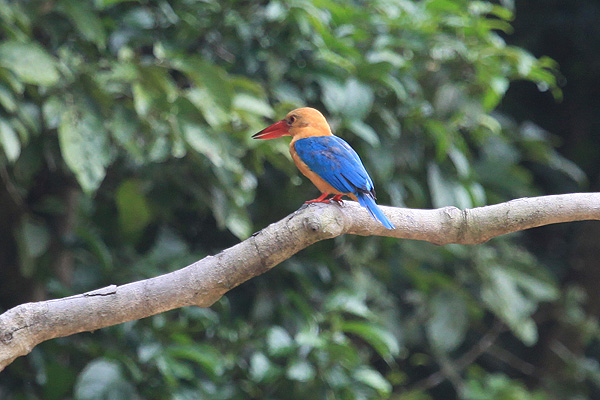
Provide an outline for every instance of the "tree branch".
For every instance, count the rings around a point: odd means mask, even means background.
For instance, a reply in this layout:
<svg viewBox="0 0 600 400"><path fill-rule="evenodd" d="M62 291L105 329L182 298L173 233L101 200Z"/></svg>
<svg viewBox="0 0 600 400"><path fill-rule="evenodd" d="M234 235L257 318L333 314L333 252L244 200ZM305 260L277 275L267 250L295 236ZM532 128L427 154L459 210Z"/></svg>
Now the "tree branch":
<svg viewBox="0 0 600 400"><path fill-rule="evenodd" d="M202 307L210 306L229 290L252 278L265 272L315 242L336 237L343 234L374 235L427 241L436 244L479 244L499 235L554 223L588 220L600 220L600 193L579 193L519 199L495 205L465 210L454 207L427 210L381 207L398 229L388 231L355 202L347 201L341 206L334 204L315 204L305 206L282 220L272 224L240 243L213 256L209 256L179 270L156 277L119 286L114 285L86 293L59 299L23 304L13 308L0 315L0 372L17 357L28 354L37 344L50 339L96 329L146 317L183 306L194 305Z"/></svg>

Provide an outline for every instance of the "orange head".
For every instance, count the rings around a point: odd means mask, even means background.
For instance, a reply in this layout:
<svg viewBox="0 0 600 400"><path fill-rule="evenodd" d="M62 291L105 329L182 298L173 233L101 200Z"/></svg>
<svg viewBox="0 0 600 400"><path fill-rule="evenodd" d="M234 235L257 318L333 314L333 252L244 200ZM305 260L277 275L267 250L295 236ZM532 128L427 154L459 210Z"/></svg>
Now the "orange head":
<svg viewBox="0 0 600 400"><path fill-rule="evenodd" d="M252 136L252 138L259 139L273 139L288 135L294 137L298 136L299 138L315 136L328 136L332 135L331 130L324 116L319 111L313 108L305 107L296 109L288 113L284 119L273 124Z"/></svg>

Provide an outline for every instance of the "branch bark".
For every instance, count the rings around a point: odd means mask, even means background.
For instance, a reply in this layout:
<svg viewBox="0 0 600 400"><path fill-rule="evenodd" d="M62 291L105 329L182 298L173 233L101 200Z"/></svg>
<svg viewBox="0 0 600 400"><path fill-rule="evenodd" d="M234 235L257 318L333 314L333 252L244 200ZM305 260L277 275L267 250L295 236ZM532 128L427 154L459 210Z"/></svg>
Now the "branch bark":
<svg viewBox="0 0 600 400"><path fill-rule="evenodd" d="M465 210L454 207L427 210L381 207L398 229L388 231L355 202L347 201L341 206L334 204L313 204L305 206L282 220L272 224L240 243L213 256L209 256L177 271L152 278L118 286L112 285L101 289L60 299L28 303L17 306L0 315L0 371L18 357L29 353L37 344L50 339L101 328L154 315L169 310L190 305L209 307L226 292L257 275L264 273L301 250L318 241L333 238L343 234L388 236L396 238L422 240L441 245L452 243L463 244L478 244L500 235L548 224L587 220L600 220L600 193L577 193L519 199L495 205Z"/></svg>

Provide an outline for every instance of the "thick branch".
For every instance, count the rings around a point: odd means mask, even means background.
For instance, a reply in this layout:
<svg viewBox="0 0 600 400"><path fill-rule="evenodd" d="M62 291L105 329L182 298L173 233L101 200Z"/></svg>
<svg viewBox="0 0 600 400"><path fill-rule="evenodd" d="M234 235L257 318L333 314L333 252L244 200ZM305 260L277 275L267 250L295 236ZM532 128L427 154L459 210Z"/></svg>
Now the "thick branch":
<svg viewBox="0 0 600 400"><path fill-rule="evenodd" d="M153 278L118 286L114 285L86 293L65 298L19 305L0 315L0 371L17 357L28 354L37 344L50 339L96 329L146 317L187 305L209 307L226 292L253 277L263 273L315 242L344 234L373 235L428 241L437 244L479 244L499 235L548 224L586 220L600 220L600 193L582 193L519 199L505 203L462 211L452 206L434 210L424 210L381 207L398 229L390 231L371 218L368 213L355 202L347 201L341 207L335 204L314 204L300 209L284 219L268 226L248 239L214 256L210 256L179 270Z"/></svg>

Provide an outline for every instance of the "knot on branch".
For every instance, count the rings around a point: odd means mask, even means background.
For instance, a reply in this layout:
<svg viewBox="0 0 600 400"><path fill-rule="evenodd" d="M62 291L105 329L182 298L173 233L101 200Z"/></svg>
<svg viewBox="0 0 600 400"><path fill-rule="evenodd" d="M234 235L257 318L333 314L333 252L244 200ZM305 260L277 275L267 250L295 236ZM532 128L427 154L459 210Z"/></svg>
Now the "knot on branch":
<svg viewBox="0 0 600 400"><path fill-rule="evenodd" d="M9 344L13 339L13 332L3 332L1 333L0 334L0 342L4 344Z"/></svg>
<svg viewBox="0 0 600 400"><path fill-rule="evenodd" d="M329 204L311 204L300 209L304 211L303 226L312 234L316 234L320 240L321 239L333 238L342 234L344 230L344 216L339 205Z"/></svg>
<svg viewBox="0 0 600 400"><path fill-rule="evenodd" d="M438 234L439 238L432 243L442 245L450 243L464 243L469 229L469 217L467 212L454 206L449 206L439 209L441 217L440 220L441 229Z"/></svg>

